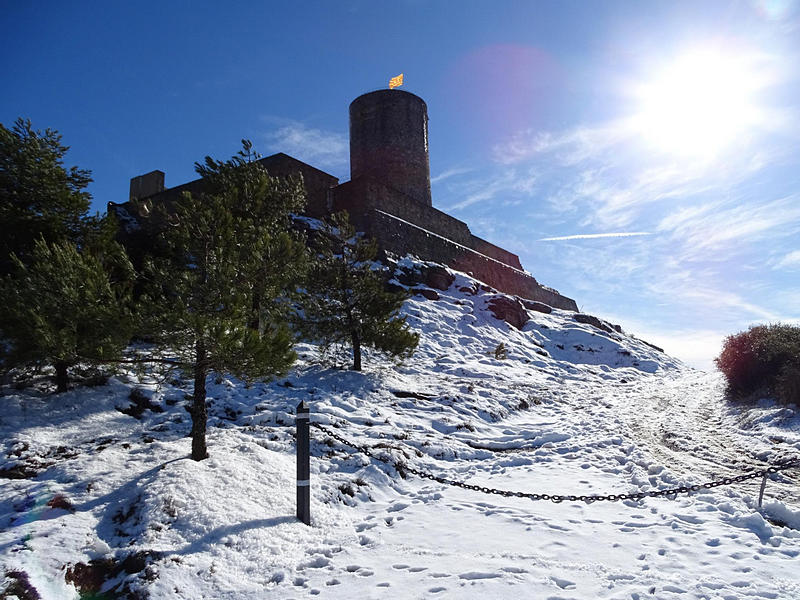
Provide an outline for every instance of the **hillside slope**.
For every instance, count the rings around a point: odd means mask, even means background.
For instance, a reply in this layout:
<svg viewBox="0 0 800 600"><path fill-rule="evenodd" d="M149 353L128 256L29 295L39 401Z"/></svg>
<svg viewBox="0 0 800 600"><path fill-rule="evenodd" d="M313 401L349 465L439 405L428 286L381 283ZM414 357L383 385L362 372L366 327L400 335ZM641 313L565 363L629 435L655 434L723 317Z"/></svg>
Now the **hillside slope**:
<svg viewBox="0 0 800 600"><path fill-rule="evenodd" d="M420 290L404 307L410 323L422 336L415 357L400 366L368 355L363 374L320 364L314 345L300 345L301 361L286 379L249 387L224 376L210 383L209 459L198 464L188 459L190 420L184 406L191 381L140 381L132 372L103 386L49 397L5 389L1 412L0 554L5 572L0 597L59 599L84 597L181 599L332 598L799 598L800 502L797 469L782 472L769 484L763 513L755 509L759 480L688 495L617 502L536 502L447 486L400 472L312 429L312 528L295 521L294 406L309 401L313 420L382 457L455 480L505 490L564 495L615 494L671 488L729 476L800 453L800 418L795 407L778 407L766 399L760 408L741 414L723 402L719 377L693 371L651 346L603 323L576 322L574 312L528 310L519 329L494 316L515 302L481 286L464 274L452 273L438 290L397 279ZM134 387L144 410L138 418L128 414ZM407 275L430 267L406 259L399 265Z"/></svg>

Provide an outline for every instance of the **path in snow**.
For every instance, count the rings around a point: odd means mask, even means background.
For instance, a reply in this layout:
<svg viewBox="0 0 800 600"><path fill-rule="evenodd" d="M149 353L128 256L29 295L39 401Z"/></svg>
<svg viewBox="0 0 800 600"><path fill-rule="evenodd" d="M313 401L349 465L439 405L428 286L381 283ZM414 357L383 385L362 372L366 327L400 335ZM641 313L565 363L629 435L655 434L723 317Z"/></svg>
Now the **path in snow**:
<svg viewBox="0 0 800 600"><path fill-rule="evenodd" d="M724 381L720 375L700 372L687 372L683 377L640 382L637 392L622 395L626 402L621 413L643 449L651 453L654 459L682 476L709 480L741 474L751 470L766 468L782 458L800 455L800 443L786 439L781 433L772 436L762 431L747 432L754 427L736 407L732 407L724 398ZM797 502L800 497L798 490L800 479L796 470L790 470L776 475L767 483L766 496L789 502ZM746 485L758 490L760 479Z"/></svg>

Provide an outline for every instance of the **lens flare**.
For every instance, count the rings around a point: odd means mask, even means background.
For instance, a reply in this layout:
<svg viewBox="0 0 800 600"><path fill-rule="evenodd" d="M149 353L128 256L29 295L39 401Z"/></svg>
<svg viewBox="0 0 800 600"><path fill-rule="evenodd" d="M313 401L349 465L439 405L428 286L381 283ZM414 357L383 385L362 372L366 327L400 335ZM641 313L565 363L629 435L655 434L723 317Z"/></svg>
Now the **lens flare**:
<svg viewBox="0 0 800 600"><path fill-rule="evenodd" d="M696 158L710 158L746 139L750 131L762 121L763 115L756 102L756 94L763 85L751 56L728 54L718 50L701 49L689 52L674 61L650 81L638 87L640 110L633 119L633 125L639 136L653 149L671 154Z"/></svg>

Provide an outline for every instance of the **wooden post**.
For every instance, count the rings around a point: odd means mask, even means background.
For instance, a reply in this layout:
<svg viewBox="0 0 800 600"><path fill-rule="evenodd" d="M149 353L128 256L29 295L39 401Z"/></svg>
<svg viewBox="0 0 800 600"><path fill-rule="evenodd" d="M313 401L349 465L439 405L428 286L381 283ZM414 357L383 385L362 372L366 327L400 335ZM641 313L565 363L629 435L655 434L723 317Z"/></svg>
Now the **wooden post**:
<svg viewBox="0 0 800 600"><path fill-rule="evenodd" d="M307 525L310 525L310 441L309 430L310 408L304 400L297 405L296 414L297 473L297 510L296 515L298 519Z"/></svg>
<svg viewBox="0 0 800 600"><path fill-rule="evenodd" d="M761 483L758 501L758 508L760 511L762 507L762 503L768 476L768 472L765 471Z"/></svg>

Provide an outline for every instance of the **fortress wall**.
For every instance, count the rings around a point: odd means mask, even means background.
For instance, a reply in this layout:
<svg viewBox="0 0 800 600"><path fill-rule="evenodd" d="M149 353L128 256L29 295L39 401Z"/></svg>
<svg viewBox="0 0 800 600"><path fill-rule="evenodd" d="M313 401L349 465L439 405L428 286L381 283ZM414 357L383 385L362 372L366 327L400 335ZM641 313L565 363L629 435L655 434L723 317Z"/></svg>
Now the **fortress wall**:
<svg viewBox="0 0 800 600"><path fill-rule="evenodd" d="M339 185L334 192L334 211L347 210L355 227L365 231L366 224L359 222L359 215L369 208L376 208L423 228L522 271L522 267L518 256L472 234L465 223L433 207L424 205L399 191L390 188L371 178L361 178Z"/></svg>
<svg viewBox="0 0 800 600"><path fill-rule="evenodd" d="M307 197L307 203L305 212L309 217L320 218L330 215L331 189L338 184L339 179L283 153L279 153L262 159L259 161L265 168L270 176L285 178L298 174L302 175Z"/></svg>
<svg viewBox="0 0 800 600"><path fill-rule="evenodd" d="M444 263L457 270L466 272L502 292L545 303L556 308L578 311L575 301L539 284L534 277L497 260L479 253L468 247L454 242L380 210L371 209L358 215L358 220L365 225L364 229L368 234L377 238L380 246L384 250L402 256L410 253L421 259Z"/></svg>
<svg viewBox="0 0 800 600"><path fill-rule="evenodd" d="M336 211L347 210L353 219L356 214L371 208L377 208L463 245L469 245L472 236L466 223L432 207L423 204L399 191L388 187L371 178L362 177L340 185L334 192L334 207Z"/></svg>
<svg viewBox="0 0 800 600"><path fill-rule="evenodd" d="M493 244L472 234L469 247L479 253L496 259L508 265L517 269L522 270L523 268L518 256L508 251Z"/></svg>

